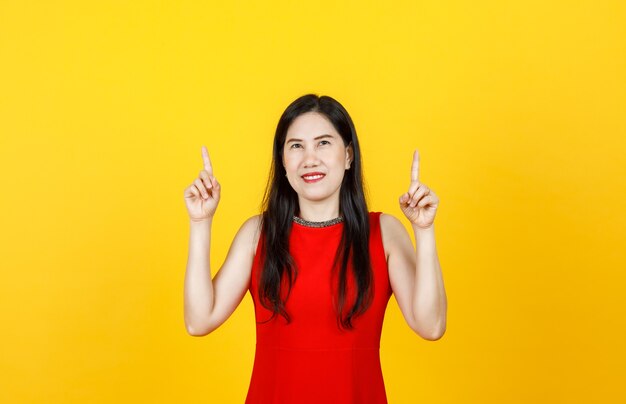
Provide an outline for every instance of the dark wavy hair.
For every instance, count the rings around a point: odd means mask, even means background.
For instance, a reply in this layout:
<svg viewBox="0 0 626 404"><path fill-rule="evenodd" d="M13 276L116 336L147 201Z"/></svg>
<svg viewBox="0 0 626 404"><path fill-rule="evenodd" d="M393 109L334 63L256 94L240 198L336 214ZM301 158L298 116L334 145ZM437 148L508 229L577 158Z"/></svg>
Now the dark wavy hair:
<svg viewBox="0 0 626 404"><path fill-rule="evenodd" d="M309 112L316 112L325 116L341 136L346 147L351 144L353 148L353 159L350 169L346 169L340 190L339 212L344 218L343 231L339 247L335 255L333 269L337 269L337 263L341 261L337 283L337 294L332 301L337 313L337 323L340 328L353 329L352 318L364 313L372 302L374 285L369 250L369 215L364 191L360 150L355 128L351 118L343 106L332 97L307 94L298 98L289 105L281 116L276 129L273 146L273 159L261 208L263 243L260 247L264 257L263 268L259 276L259 299L262 305L273 313L269 321L279 314L289 323L290 317L286 310L285 305L297 276L298 271L289 250L289 236L291 231L293 216L299 213L298 196L288 181L282 161L283 150L288 128L299 115ZM357 286L357 292L353 303L349 310L343 310L347 304L348 262L351 257L352 263L352 273Z"/></svg>

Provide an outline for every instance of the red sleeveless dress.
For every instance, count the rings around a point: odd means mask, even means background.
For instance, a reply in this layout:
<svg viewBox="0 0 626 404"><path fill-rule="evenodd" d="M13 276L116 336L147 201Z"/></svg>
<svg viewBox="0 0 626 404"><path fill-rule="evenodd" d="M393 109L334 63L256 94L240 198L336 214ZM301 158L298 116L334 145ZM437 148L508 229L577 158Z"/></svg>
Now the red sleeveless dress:
<svg viewBox="0 0 626 404"><path fill-rule="evenodd" d="M258 299L258 282L263 260L259 241L254 260L249 290L255 306L256 328L256 349L253 370L246 400L246 404L317 404L321 403L354 404L379 404L387 402L379 354L379 347L384 315L392 290L389 282L387 264L382 242L380 227L380 212L369 212L370 230L369 248L374 278L374 297L371 305L365 313L352 319L353 330L339 329L333 299L335 288L331 268L343 231L343 222L324 227L311 227L293 222L289 240L291 254L294 259L298 273L285 307L291 318L289 325L280 314L267 323L273 313L261 305ZM354 283L348 283L348 297L355 291ZM353 300L347 300L345 310L353 305Z"/></svg>

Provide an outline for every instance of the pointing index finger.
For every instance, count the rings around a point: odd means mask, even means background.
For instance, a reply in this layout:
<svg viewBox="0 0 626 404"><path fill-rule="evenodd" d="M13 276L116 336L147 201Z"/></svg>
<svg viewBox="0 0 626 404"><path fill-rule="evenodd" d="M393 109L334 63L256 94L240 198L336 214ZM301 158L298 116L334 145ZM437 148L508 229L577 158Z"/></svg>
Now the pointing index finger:
<svg viewBox="0 0 626 404"><path fill-rule="evenodd" d="M202 146L202 153L204 165L204 169L211 175L213 174L212 169L212 167L209 155L206 146Z"/></svg>
<svg viewBox="0 0 626 404"><path fill-rule="evenodd" d="M412 165L411 170L411 182L415 182L419 181L419 164L420 156L418 151L417 148L414 152Z"/></svg>

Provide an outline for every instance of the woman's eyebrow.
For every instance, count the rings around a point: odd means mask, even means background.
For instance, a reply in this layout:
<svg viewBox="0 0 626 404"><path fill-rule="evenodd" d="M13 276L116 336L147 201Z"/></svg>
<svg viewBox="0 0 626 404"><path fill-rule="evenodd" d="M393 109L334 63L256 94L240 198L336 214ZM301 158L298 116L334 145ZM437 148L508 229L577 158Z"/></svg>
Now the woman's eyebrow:
<svg viewBox="0 0 626 404"><path fill-rule="evenodd" d="M333 136L328 134L324 134L319 136L315 138L313 139L316 140L317 140L325 138L333 138ZM290 138L292 139L287 140L287 142L286 143L298 141L302 141L302 139Z"/></svg>

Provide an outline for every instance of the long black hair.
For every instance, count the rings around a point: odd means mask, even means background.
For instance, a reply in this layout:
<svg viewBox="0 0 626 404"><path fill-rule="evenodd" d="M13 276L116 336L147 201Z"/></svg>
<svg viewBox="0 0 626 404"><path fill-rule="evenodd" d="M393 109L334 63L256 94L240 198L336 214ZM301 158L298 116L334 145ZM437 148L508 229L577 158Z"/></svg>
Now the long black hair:
<svg viewBox="0 0 626 404"><path fill-rule="evenodd" d="M334 269L341 260L337 284L337 296L332 300L337 311L338 327L353 329L352 318L364 313L372 302L374 284L369 252L369 215L364 192L360 150L355 127L348 113L340 103L331 97L308 94L298 98L289 105L283 113L276 128L273 147L273 159L262 205L262 223L263 243L260 247L264 255L263 268L260 272L259 289L259 300L264 307L273 312L271 320L279 313L290 323L290 317L284 306L297 276L297 269L289 251L289 236L291 231L293 216L299 213L298 196L288 181L285 169L282 164L283 149L288 129L293 121L300 115L309 112L316 112L323 115L329 120L340 135L346 147L351 144L353 148L353 159L350 169L346 169L340 190L339 214L344 218L343 231L339 247L335 255ZM352 273L357 286L353 305L346 314L343 308L347 305L348 261L352 258Z"/></svg>

